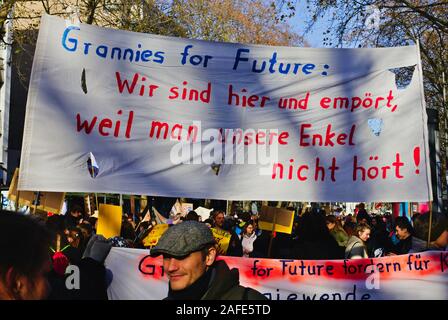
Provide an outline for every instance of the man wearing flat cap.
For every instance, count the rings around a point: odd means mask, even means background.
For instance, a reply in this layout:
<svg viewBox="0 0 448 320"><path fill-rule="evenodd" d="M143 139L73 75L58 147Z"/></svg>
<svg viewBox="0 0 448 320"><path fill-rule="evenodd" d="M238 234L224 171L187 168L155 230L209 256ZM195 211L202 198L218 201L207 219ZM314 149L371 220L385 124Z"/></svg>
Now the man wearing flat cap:
<svg viewBox="0 0 448 320"><path fill-rule="evenodd" d="M163 267L169 279L169 288L167 300L266 300L267 298L256 290L239 285L239 273L237 269L230 270L224 260L216 261L217 252L215 246L215 240L211 231L206 225L196 221L185 221L169 228L163 235L156 246L149 252L152 257L163 255Z"/></svg>

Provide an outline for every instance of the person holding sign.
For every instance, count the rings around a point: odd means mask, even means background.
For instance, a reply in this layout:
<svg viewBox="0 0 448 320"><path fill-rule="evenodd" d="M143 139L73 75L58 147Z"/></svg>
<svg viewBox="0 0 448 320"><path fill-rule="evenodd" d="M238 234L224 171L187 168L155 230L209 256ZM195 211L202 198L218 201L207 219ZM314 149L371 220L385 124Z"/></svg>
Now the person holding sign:
<svg viewBox="0 0 448 320"><path fill-rule="evenodd" d="M169 278L169 290L166 300L266 300L267 298L259 292L249 288L242 287L239 283L239 274L237 269L230 270L225 261L216 261L217 253L215 246L215 240L211 231L205 224L194 221L185 221L169 228L163 235L156 246L150 250L150 255L154 257L163 255L163 267Z"/></svg>
<svg viewBox="0 0 448 320"><path fill-rule="evenodd" d="M223 254L230 256L236 256L240 257L243 256L243 251L242 247L241 242L238 236L232 229L229 224L226 225L225 215L224 211L218 210L212 212L212 216L214 221L215 234L220 234L220 237L228 238L228 233L230 236L230 240L229 240L227 248Z"/></svg>
<svg viewBox="0 0 448 320"><path fill-rule="evenodd" d="M76 227L80 222L80 221L83 217L83 213L80 205L73 205L70 209L70 211L66 214L65 219L65 225L67 228Z"/></svg>

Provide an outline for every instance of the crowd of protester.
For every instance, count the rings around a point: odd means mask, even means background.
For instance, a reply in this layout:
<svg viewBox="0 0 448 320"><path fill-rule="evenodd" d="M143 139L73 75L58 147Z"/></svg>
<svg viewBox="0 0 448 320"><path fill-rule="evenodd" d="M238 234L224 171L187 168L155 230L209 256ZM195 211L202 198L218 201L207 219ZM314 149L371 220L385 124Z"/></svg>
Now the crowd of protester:
<svg viewBox="0 0 448 320"><path fill-rule="evenodd" d="M211 218L206 223L211 227L225 230L231 234L231 238L227 255L236 256L264 258L315 260L370 258L406 254L410 252L418 252L428 250L444 250L448 242L448 220L445 214L434 212L433 216L431 238L428 246L429 213L414 214L412 221L406 217L394 217L390 214L376 215L368 212L362 203L355 208L355 214L342 215L339 210L334 214L327 214L324 209L316 208L308 208L300 215L301 208L297 208L291 234L267 231L258 229L258 215L243 212L236 215L227 215L222 211L212 211ZM193 211L184 219L200 221L200 217Z"/></svg>
<svg viewBox="0 0 448 320"><path fill-rule="evenodd" d="M375 258L427 250L444 250L448 241L448 221L445 214L435 212L433 216L431 238L428 248L429 214L414 214L412 221L406 217L394 217L390 214L373 214L367 211L364 204L360 203L356 208L354 214L343 214L340 208L328 215L325 210L316 206L304 208L288 208L294 212L294 221L291 234L261 230L258 222L259 214L245 211L228 214L222 210L213 210L208 219L201 221L201 216L192 210L184 216L179 215L173 219L164 218L155 208L147 211L142 220L135 219L138 217L124 215L120 236L110 240L113 246L145 248L143 240L148 234L156 223L176 224L186 220L200 221L210 227L229 233L230 239L226 255L232 256L266 258L280 258L310 260L350 259L363 258ZM65 221L77 220L78 224L72 224L71 229L65 231L69 240L81 253L88 240L90 235L95 232L96 219L81 220L79 212L72 210Z"/></svg>

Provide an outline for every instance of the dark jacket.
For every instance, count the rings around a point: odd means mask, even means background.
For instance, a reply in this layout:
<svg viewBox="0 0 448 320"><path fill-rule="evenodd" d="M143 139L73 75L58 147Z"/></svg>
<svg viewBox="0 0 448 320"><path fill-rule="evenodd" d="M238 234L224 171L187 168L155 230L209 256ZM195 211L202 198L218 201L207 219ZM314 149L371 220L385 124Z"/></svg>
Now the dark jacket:
<svg viewBox="0 0 448 320"><path fill-rule="evenodd" d="M78 264L80 280L79 285L79 289L69 289L65 286L68 279L70 284L72 282L67 278L73 275L69 273L61 276L52 271L49 275L48 279L51 287L51 291L48 300L108 300L107 291L106 274L106 270L103 264L98 262L91 258L83 258Z"/></svg>
<svg viewBox="0 0 448 320"><path fill-rule="evenodd" d="M241 241L238 235L233 231L227 231L231 233L231 238L229 242L229 246L226 255L229 256L242 257L243 255L243 250Z"/></svg>
<svg viewBox="0 0 448 320"><path fill-rule="evenodd" d="M77 227L81 218L77 218L73 216L69 213L67 213L65 217L65 227L68 228L72 228Z"/></svg>
<svg viewBox="0 0 448 320"><path fill-rule="evenodd" d="M212 275L208 288L201 300L268 300L265 296L253 289L244 287L239 284L239 271L235 268L230 270L225 261L220 260L215 262L213 266Z"/></svg>
<svg viewBox="0 0 448 320"><path fill-rule="evenodd" d="M266 300L267 298L257 291L239 285L239 273L237 269L229 269L225 261L216 261L201 277L188 287L182 290L174 291L169 288L168 296L163 300Z"/></svg>
<svg viewBox="0 0 448 320"><path fill-rule="evenodd" d="M376 228L372 230L370 238L367 242L367 248L369 257L381 257L391 250L392 245L389 239L388 234L385 228Z"/></svg>
<svg viewBox="0 0 448 320"><path fill-rule="evenodd" d="M399 255L408 254L412 246L412 236L410 236L404 240L400 240L393 248L391 251L396 254Z"/></svg>
<svg viewBox="0 0 448 320"><path fill-rule="evenodd" d="M263 231L257 238L254 242L253 247L254 249L250 257L265 258L269 257L268 256L268 251L270 239L270 232L267 232Z"/></svg>
<svg viewBox="0 0 448 320"><path fill-rule="evenodd" d="M343 248L340 247L335 239L329 234L326 238L321 239L312 241L313 240L306 240L299 238L296 242L293 247L292 255L293 259L302 260L324 260L341 259L344 257L343 252Z"/></svg>

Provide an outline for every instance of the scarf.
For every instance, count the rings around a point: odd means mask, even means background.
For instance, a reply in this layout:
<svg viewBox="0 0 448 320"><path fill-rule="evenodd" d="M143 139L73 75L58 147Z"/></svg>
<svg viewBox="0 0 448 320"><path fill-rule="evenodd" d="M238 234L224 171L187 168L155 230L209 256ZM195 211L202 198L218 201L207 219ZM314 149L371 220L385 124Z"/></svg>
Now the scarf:
<svg viewBox="0 0 448 320"><path fill-rule="evenodd" d="M169 300L200 300L207 290L208 289L212 274L212 268L209 268L204 274L191 285L185 289L176 291L172 290L170 286L169 287L168 295L166 299Z"/></svg>

